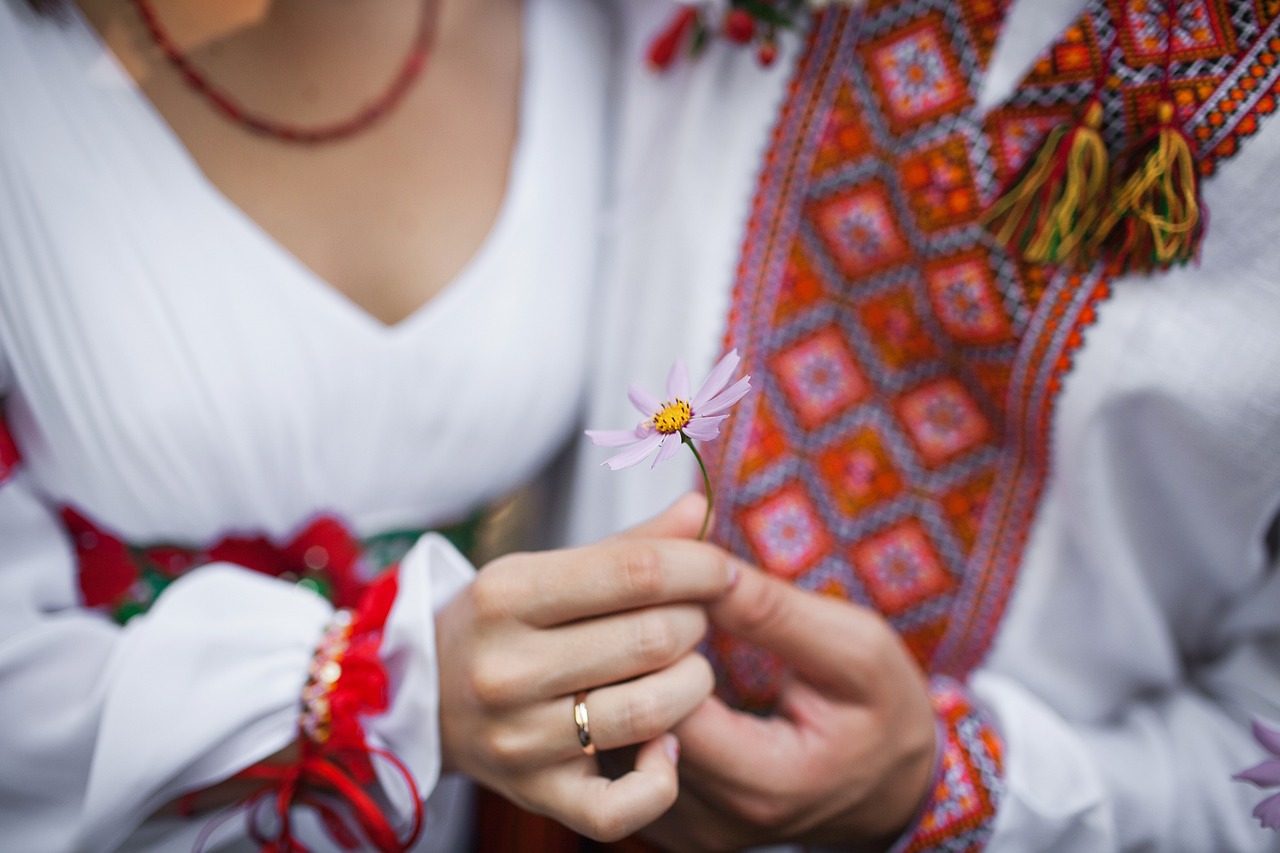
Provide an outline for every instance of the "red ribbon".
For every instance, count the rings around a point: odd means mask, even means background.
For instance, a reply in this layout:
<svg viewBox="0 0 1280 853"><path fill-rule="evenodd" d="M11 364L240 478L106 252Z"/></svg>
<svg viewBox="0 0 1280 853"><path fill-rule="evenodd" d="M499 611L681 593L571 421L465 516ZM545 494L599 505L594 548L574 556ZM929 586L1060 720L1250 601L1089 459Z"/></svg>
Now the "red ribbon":
<svg viewBox="0 0 1280 853"><path fill-rule="evenodd" d="M324 754L308 743L299 762L287 765L261 763L243 771L234 778L266 782L267 787L247 798L241 805L249 814L249 835L261 848L261 853L310 853L293 835L290 812L293 806L306 806L316 810L330 835L345 850L357 850L363 839L381 853L405 853L416 843L423 826L423 811L417 787L408 769L392 753L373 747L367 753L389 761L405 782L414 805L413 823L403 839L375 801L355 779L360 771L343 766L349 759L359 768L367 759L367 754L359 752L348 755ZM260 805L269 802L279 824L274 833L262 829L255 815ZM348 822L347 815L354 820L359 832Z"/></svg>
<svg viewBox="0 0 1280 853"><path fill-rule="evenodd" d="M15 442L8 428L2 413L0 413L0 484L4 483L17 468L21 460L21 455Z"/></svg>

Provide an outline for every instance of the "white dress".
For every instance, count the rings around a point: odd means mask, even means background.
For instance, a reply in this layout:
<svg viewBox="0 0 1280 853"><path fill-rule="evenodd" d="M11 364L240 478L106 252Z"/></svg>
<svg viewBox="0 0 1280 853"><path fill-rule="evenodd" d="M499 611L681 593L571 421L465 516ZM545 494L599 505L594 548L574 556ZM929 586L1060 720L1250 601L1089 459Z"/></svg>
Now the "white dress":
<svg viewBox="0 0 1280 853"><path fill-rule="evenodd" d="M1247 730L1250 715L1280 720L1280 580L1275 537L1280 479L1280 119L1272 118L1203 187L1212 216L1200 264L1147 278L1120 278L1076 358L1053 420L1053 463L1015 588L991 652L969 686L991 709L1006 744L1005 792L987 850L993 853L1276 850L1280 841L1249 817L1259 792L1229 778L1264 755ZM601 430L629 427L638 419L625 394L630 381L659 392L673 359L684 358L696 384L720 352L737 267L760 170L800 47L800 36L785 34L776 66L761 70L749 51L715 39L704 55L658 76L644 67L644 50L675 9L671 0L635 0L627 4L618 171L603 287L607 295L587 426ZM599 466L609 451L584 444L578 452L571 540L584 541L651 515L698 482L692 457L684 452L662 466L612 472ZM1006 98L1032 59L1080 12L1081 0L1016 0L978 99L988 107Z"/></svg>
<svg viewBox="0 0 1280 853"><path fill-rule="evenodd" d="M319 279L216 190L82 18L38 19L18 0L0 1L0 306L0 403L24 462L0 487L0 779L0 848L17 851L188 850L206 819L141 822L159 806L253 764L294 740L300 687L331 607L310 591L225 564L196 569L167 590L150 612L123 627L79 606L73 553L55 511L69 505L129 542L206 545L234 533L286 539L317 513L334 513L361 536L397 529L426 529L458 521L533 475L563 442L581 398L589 288L596 272L593 235L603 176L605 22L587 0L527 0L520 127L505 200L486 242L446 291L399 324L384 327ZM422 791L431 792L439 774L433 612L471 577L471 566L440 537L426 534L406 558L382 650L393 680L393 708L368 726L374 738L406 761ZM467 833L465 796L429 806L424 849L458 849ZM243 825L230 820L212 847Z"/></svg>

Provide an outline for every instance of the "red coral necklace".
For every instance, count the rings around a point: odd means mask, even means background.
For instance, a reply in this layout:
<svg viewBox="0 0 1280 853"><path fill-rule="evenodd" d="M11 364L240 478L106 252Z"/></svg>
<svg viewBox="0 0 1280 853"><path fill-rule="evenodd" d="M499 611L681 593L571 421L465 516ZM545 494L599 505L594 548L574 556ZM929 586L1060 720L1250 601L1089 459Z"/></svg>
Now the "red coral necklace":
<svg viewBox="0 0 1280 853"><path fill-rule="evenodd" d="M374 100L362 106L348 118L314 126L300 126L278 121L246 109L227 93L213 85L176 44L162 26L148 0L132 0L152 39L188 84L226 118L257 134L292 143L305 144L319 144L347 138L368 128L387 115L401 100L425 66L434 37L439 0L424 0L417 36L407 56L389 86Z"/></svg>

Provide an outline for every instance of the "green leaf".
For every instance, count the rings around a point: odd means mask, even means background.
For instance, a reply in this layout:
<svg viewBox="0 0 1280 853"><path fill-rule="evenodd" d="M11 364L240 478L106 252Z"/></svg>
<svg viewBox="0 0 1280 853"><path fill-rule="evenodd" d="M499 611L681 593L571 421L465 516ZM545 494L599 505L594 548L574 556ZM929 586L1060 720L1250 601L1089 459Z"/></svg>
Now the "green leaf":
<svg viewBox="0 0 1280 853"><path fill-rule="evenodd" d="M758 20L778 27L789 28L794 25L794 12L784 11L768 0L739 0L734 5L745 10Z"/></svg>

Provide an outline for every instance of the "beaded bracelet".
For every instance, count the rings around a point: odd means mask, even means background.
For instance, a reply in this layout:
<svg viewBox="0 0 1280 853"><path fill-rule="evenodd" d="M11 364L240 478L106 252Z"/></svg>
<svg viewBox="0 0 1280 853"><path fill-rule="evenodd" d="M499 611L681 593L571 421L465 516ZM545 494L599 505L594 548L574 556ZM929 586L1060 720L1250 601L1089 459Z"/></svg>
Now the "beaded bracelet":
<svg viewBox="0 0 1280 853"><path fill-rule="evenodd" d="M350 610L337 610L315 652L301 696L300 731L311 741L322 746L330 739L332 714L330 696L343 673L342 660L350 646L351 628L354 618Z"/></svg>

